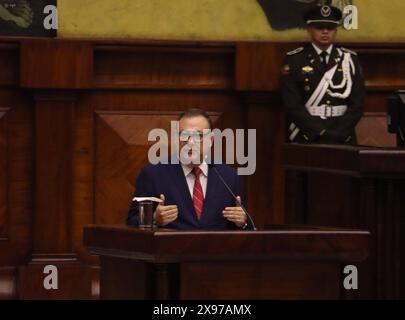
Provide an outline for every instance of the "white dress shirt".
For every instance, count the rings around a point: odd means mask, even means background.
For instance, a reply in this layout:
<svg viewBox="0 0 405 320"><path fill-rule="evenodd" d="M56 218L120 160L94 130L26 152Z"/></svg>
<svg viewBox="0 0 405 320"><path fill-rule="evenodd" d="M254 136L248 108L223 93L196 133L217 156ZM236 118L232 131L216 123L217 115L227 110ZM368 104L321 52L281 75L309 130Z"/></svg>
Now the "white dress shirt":
<svg viewBox="0 0 405 320"><path fill-rule="evenodd" d="M333 47L332 43L326 51L328 55L327 54L326 60L326 64L330 63L329 62L329 60ZM320 55L323 51L324 50L319 49L313 42L312 44L312 45L316 51L318 55L319 57Z"/></svg>
<svg viewBox="0 0 405 320"><path fill-rule="evenodd" d="M192 199L193 197L193 192L195 180L195 177L192 171L193 167L182 164L182 168L185 176L186 178L187 183L190 193ZM202 171L200 175L200 182L202 187L203 193L205 198L207 186L208 174L208 164L204 161L199 167Z"/></svg>

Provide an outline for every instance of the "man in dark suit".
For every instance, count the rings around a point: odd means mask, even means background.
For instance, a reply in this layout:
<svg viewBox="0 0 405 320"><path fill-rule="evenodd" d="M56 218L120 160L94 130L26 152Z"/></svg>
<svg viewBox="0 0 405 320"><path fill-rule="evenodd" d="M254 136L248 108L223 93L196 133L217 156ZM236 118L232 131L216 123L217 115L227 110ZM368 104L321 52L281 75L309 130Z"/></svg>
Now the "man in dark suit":
<svg viewBox="0 0 405 320"><path fill-rule="evenodd" d="M291 121L289 136L290 141L300 143L351 144L357 144L355 128L362 115L364 100L364 81L359 61L356 53L342 47L338 48L333 44L337 33L337 28L342 17L342 12L337 8L325 5L321 7L313 9L306 14L305 18L308 32L312 39L312 43L288 53L286 57L282 72L282 93L287 113Z"/></svg>
<svg viewBox="0 0 405 320"><path fill-rule="evenodd" d="M212 126L210 118L202 109L189 109L179 116L180 150L188 150L182 148L189 147L187 154L192 162L187 164L184 154L180 153L179 164L165 164L149 165L143 168L137 179L134 197L159 197L163 202L155 207L154 216L157 226L169 228L190 230L195 229L222 230L233 229L248 229L252 227L248 222L247 216L241 206L242 196L242 189L238 175L234 169L225 165L207 164L205 160L207 152L211 146L213 138L210 132ZM138 225L138 202L132 202L127 220L128 225ZM237 197L235 200L225 185L221 177Z"/></svg>

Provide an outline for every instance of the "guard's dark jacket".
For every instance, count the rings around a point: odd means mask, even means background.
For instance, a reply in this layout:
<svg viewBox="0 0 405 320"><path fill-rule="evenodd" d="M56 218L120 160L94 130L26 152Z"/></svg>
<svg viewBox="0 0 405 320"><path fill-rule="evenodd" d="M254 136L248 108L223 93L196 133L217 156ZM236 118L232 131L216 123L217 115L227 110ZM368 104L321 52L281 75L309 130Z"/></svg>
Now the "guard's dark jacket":
<svg viewBox="0 0 405 320"><path fill-rule="evenodd" d="M285 107L289 118L300 130L293 140L293 142L304 143L334 143L357 144L357 139L354 130L363 113L364 93L365 93L363 76L357 54L344 48L340 48L342 56L334 45L330 55L326 70L313 46L310 44L287 54L282 72L282 93ZM318 105L332 106L347 105L348 108L344 115L337 117L331 117L326 119L322 119L318 116L312 116L307 109L305 105L308 100L316 89L325 72L338 64L338 66L333 78L333 84L341 84L343 77L343 71L342 67L343 53L350 53L356 71L351 73L353 83L350 95L345 99L331 97L327 92ZM341 93L345 91L345 88L341 89L332 89L332 91ZM328 131L320 138L320 132L324 129Z"/></svg>

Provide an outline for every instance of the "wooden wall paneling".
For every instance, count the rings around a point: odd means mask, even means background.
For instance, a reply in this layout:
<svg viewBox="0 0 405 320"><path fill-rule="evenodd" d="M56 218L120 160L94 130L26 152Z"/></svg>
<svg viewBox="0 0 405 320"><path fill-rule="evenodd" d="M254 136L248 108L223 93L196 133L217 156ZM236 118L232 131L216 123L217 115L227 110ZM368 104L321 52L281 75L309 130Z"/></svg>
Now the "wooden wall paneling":
<svg viewBox="0 0 405 320"><path fill-rule="evenodd" d="M380 270L380 274L382 285L379 294L379 298L384 299L405 299L404 284L405 280L403 275L405 266L402 262L404 258L403 249L402 245L405 238L403 230L405 226L404 219L405 207L403 204L403 197L405 190L405 184L404 180L396 180L394 181L383 181L377 186L379 198L377 204L374 208L379 221L386 221L380 225L384 226L381 232L383 236L380 243L380 249L382 254L377 257L379 261ZM389 210L384 209L389 207Z"/></svg>
<svg viewBox="0 0 405 320"><path fill-rule="evenodd" d="M74 112L76 96L68 92L61 93L55 92L38 92L34 95L35 103L35 177L35 212L33 224L33 231L32 254L28 265L21 265L18 269L18 293L20 298L30 299L91 298L91 282L92 276L90 267L79 262L77 255L73 250L71 238L72 222L72 134L74 118ZM58 290L46 290L43 285L44 276L44 269L45 265L55 265L58 270Z"/></svg>
<svg viewBox="0 0 405 320"><path fill-rule="evenodd" d="M90 274L91 272L91 293L92 299L99 299L100 297L100 267L98 262L97 264L95 264L91 265ZM98 258L97 256L97 260L99 260Z"/></svg>
<svg viewBox="0 0 405 320"><path fill-rule="evenodd" d="M36 103L35 116L36 133L35 137L36 153L36 209L34 229L34 253L64 253L71 252L70 234L71 230L71 180L72 166L71 162L72 148L72 129L74 118L74 108L76 97L68 94L37 94L35 98Z"/></svg>
<svg viewBox="0 0 405 320"><path fill-rule="evenodd" d="M356 132L359 144L380 147L396 147L396 135L388 132L387 118L387 114L382 112L366 112L363 117L358 124L356 128Z"/></svg>
<svg viewBox="0 0 405 320"><path fill-rule="evenodd" d="M16 299L17 297L16 276L16 268L14 267L0 267L0 300L11 299Z"/></svg>
<svg viewBox="0 0 405 320"><path fill-rule="evenodd" d="M6 240L7 236L7 220L8 212L7 214L8 204L8 194L7 190L8 174L8 163L7 158L8 152L8 139L9 141L6 118L6 115L9 109L0 108L0 241Z"/></svg>
<svg viewBox="0 0 405 320"><path fill-rule="evenodd" d="M244 262L190 262L181 264L181 284L180 295L181 299L228 299L232 300L267 299L299 300L314 299L335 299L340 296L341 286L340 276L341 272L340 268L331 262L305 261L281 261ZM249 290L254 283L254 290Z"/></svg>
<svg viewBox="0 0 405 320"><path fill-rule="evenodd" d="M77 252L81 260L93 264L98 264L98 259L89 255L87 251L83 246L83 226L87 224L91 224L95 222L94 204L94 165L95 161L94 156L94 120L95 118L92 104L89 98L90 94L82 94L77 101L75 112L75 120L72 134L73 138L72 169L72 228L71 232L72 242L72 248L74 252Z"/></svg>
<svg viewBox="0 0 405 320"><path fill-rule="evenodd" d="M405 67L404 60L405 50L402 45L388 45L384 46L353 44L354 49L359 55L359 57L365 79L367 92L365 102L365 112L363 117L356 129L358 137L359 144L370 145L380 147L396 146L396 139L395 135L389 134L387 130L387 123L386 118L388 97L395 91L399 89L405 89L405 82L402 75Z"/></svg>
<svg viewBox="0 0 405 320"><path fill-rule="evenodd" d="M92 85L92 47L90 42L84 41L67 40L55 41L55 39L36 39L28 40L28 39L21 42L21 62L20 85L24 88L42 88L69 89L90 88Z"/></svg>
<svg viewBox="0 0 405 320"><path fill-rule="evenodd" d="M237 90L246 91L273 91L277 90L280 84L280 75L285 53L297 47L297 44L291 43L239 42L236 46L236 71L235 78Z"/></svg>
<svg viewBox="0 0 405 320"><path fill-rule="evenodd" d="M94 82L97 88L137 88L186 89L200 88L211 89L228 89L233 87L234 64L233 59L233 47L212 47L176 46L95 46L94 51Z"/></svg>
<svg viewBox="0 0 405 320"><path fill-rule="evenodd" d="M379 235L380 231L378 225L379 218L377 213L378 209L376 207L378 200L376 196L377 192L373 178L369 178L362 182L362 187L360 193L360 212L367 212L367 214L362 216L364 225L369 229L371 234ZM376 253L381 251L379 247L379 240L377 235L370 242L370 252L375 253L369 256L369 261L370 265L367 271L367 276L374 276L365 286L371 296L368 298L378 299L380 294L378 288L382 288L382 278L385 276L378 272L381 270L381 265L378 261L383 261L383 257L378 257Z"/></svg>
<svg viewBox="0 0 405 320"><path fill-rule="evenodd" d="M165 112L165 111L145 113L146 112L128 111L96 111L96 138L95 189L95 206L96 218L95 222L99 224L120 224L124 223L127 216L130 200L134 190L134 179L139 173L141 168L148 163L148 150L155 142L148 142L148 134L152 129L159 128L163 129L167 132L170 132L170 121L177 119L177 112Z"/></svg>
<svg viewBox="0 0 405 320"><path fill-rule="evenodd" d="M393 90L372 90L368 88L366 88L366 95L365 100L364 111L367 113L385 113L386 115L387 109L387 104L389 95L390 95L397 89Z"/></svg>
<svg viewBox="0 0 405 320"><path fill-rule="evenodd" d="M308 205L307 212L307 219L305 223L310 224L314 221L318 225L341 227L359 227L357 223L353 220L357 215L352 211L355 203L354 198L357 195L352 186L352 179L348 177L340 175L327 173L317 172L308 176L307 185L307 201Z"/></svg>
<svg viewBox="0 0 405 320"><path fill-rule="evenodd" d="M3 42L5 43L0 42L0 86L14 86L18 84L19 80L19 44L11 42Z"/></svg>
<svg viewBox="0 0 405 320"><path fill-rule="evenodd" d="M98 257L89 255L88 251L83 246L83 226L94 223L95 219L94 204L95 204L94 185L94 166L95 160L94 129L95 117L93 107L89 99L90 94L84 93L79 95L75 105L75 113L72 136L73 137L72 146L72 214L71 221L72 225L71 232L72 251L77 255L79 261L83 264L89 278L91 290L91 298L98 299L100 290L99 285L100 274L99 273L99 261Z"/></svg>
<svg viewBox="0 0 405 320"><path fill-rule="evenodd" d="M15 265L26 262L29 256L32 244L32 219L34 203L34 140L33 136L34 132L33 124L34 114L31 103L28 98L15 92L9 97L11 106L8 116L8 175L8 180L7 184L8 192L8 237L9 241L7 250L6 250L10 265Z"/></svg>
<svg viewBox="0 0 405 320"><path fill-rule="evenodd" d="M1 172L0 193L2 229L0 239L0 299L7 298L16 298L18 293L16 282L18 275L16 266L26 262L29 258L32 241L31 225L32 221L31 217L33 204L33 128L32 124L33 116L33 111L27 97L20 94L15 88L0 88L0 142L1 148L0 152Z"/></svg>
<svg viewBox="0 0 405 320"><path fill-rule="evenodd" d="M368 87L365 100L364 112L363 117L358 124L356 128L356 132L358 139L358 143L362 145L368 145L380 147L385 147L396 146L396 137L394 134L390 134L387 129L387 108L388 98L396 89L400 89L400 87L390 89L386 88L374 90Z"/></svg>
<svg viewBox="0 0 405 320"><path fill-rule="evenodd" d="M53 256L53 263L58 269L58 289L45 289L43 284L45 275L44 272L44 266L52 264L50 262L29 264L29 266L20 267L19 270L18 284L19 298L25 300L36 299L67 299L71 300L84 299L90 299L92 296L91 287L92 271L90 267L75 262L71 263L67 262L62 255L59 262Z"/></svg>
<svg viewBox="0 0 405 320"><path fill-rule="evenodd" d="M250 94L246 99L248 107L248 116L247 127L250 129L256 129L257 139L256 145L257 149L257 157L256 171L254 175L247 178L248 182L248 200L249 204L248 208L250 213L255 219L257 225L262 227L269 224L279 224L284 222L284 172L282 168L282 159L281 146L285 140L285 118L280 97L277 93L267 94L256 94Z"/></svg>
<svg viewBox="0 0 405 320"><path fill-rule="evenodd" d="M359 47L355 49L359 56L366 81L366 85L369 90L379 90L392 91L405 88L405 81L403 75L403 71L405 68L405 62L404 58L405 52L405 48L401 47L396 47L380 48L376 46L372 48L361 47L359 44Z"/></svg>
<svg viewBox="0 0 405 320"><path fill-rule="evenodd" d="M351 155L343 149L336 149L331 152L319 152L323 147L310 146L306 153L286 153L286 160L288 164L295 163L293 168L306 168L308 177L306 185L306 202L301 202L301 206L306 206L305 223L312 225L323 225L360 228L371 232L369 259L360 265L359 288L362 299L403 299L403 253L402 247L404 236L404 208L402 198L405 191L404 174L404 161L400 160L402 150L374 150L370 152L363 150L362 155L357 158L354 151ZM286 146L286 150L301 149L302 147ZM341 169L339 174L334 173L337 167ZM298 223L291 218L290 223Z"/></svg>
<svg viewBox="0 0 405 320"><path fill-rule="evenodd" d="M149 263L134 261L124 261L124 263L116 263L125 260L121 258L109 257L110 258L101 257L102 267L100 273L101 282L103 286L101 289L102 293L100 297L102 299L116 299L118 293L124 291L128 292L127 296L123 297L125 299L134 299L143 300L152 299L153 295L154 287L156 284L153 280L153 266Z"/></svg>
<svg viewBox="0 0 405 320"><path fill-rule="evenodd" d="M248 119L247 128L257 129L257 169L256 174L248 178L248 188L249 210L255 217L259 226L282 223L284 219L284 174L281 163L281 144L285 142L286 121L282 105L282 101L278 91L280 84L280 75L285 53L298 46L293 43L257 43L243 42L236 45L236 90L246 92L247 100ZM266 196L257 196L265 191Z"/></svg>
<svg viewBox="0 0 405 320"><path fill-rule="evenodd" d="M399 179L391 179L387 177L381 179L374 177L360 179L353 179L354 187L358 194L353 199L357 204L358 207L354 206L352 215L357 214L358 224L361 228L370 230L373 236L370 243L370 254L368 260L362 264L363 274L359 281L363 291L370 295L362 298L383 299L400 299L404 299L404 291L405 279L403 275L404 263L403 244L405 240L404 231L405 224L403 218L405 210L402 199L405 191L405 184L403 180Z"/></svg>

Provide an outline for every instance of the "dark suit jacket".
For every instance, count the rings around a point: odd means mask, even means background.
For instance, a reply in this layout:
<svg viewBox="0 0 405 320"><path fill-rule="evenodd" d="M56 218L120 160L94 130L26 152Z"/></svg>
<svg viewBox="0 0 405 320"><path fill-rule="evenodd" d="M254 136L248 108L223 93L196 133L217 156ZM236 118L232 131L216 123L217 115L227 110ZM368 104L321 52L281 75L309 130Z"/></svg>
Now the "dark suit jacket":
<svg viewBox="0 0 405 320"><path fill-rule="evenodd" d="M293 142L304 143L336 143L357 144L355 128L362 116L365 92L363 76L358 57L355 53L351 54L356 73L352 74L353 84L351 93L348 98L344 99L336 98L326 94L319 104L325 104L329 103L333 106L340 105L346 105L349 107L343 116L324 119L311 115L304 105L317 87L325 72L325 70L317 53L310 43L304 49L294 54L286 56L284 68L289 71L283 73L282 80L282 93L286 110L290 119L301 130ZM342 67L342 57L340 57L336 46L334 46L328 63L327 70L332 69L337 63L339 65L332 81L337 84L341 82L343 78ZM313 72L304 73L303 68L312 68ZM320 138L319 134L323 129L327 130L325 135Z"/></svg>
<svg viewBox="0 0 405 320"><path fill-rule="evenodd" d="M213 167L215 167L229 186L236 196L241 196L243 202L242 188L236 170L226 165L209 165L206 195L200 221L197 218L193 203L184 173L180 164L160 164L156 165L149 165L143 168L137 179L134 197L153 196L159 198L160 194L165 194L165 205L178 205L179 217L173 222L164 227L169 228L188 230L196 229L217 230L237 229L235 225L224 218L222 212L227 207L232 207L236 206L235 200L219 178ZM138 225L138 202L132 202L127 220L127 225ZM248 228L252 228L249 224Z"/></svg>

